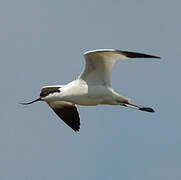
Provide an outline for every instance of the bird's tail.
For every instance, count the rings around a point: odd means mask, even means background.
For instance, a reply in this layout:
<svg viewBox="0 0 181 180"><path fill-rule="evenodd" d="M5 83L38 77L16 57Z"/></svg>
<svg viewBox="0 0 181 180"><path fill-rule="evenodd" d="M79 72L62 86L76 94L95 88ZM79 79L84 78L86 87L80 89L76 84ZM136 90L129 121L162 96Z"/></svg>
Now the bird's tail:
<svg viewBox="0 0 181 180"><path fill-rule="evenodd" d="M139 110L144 111L151 112L155 112L152 108L144 106L137 105L129 103L124 103L123 106L128 107Z"/></svg>

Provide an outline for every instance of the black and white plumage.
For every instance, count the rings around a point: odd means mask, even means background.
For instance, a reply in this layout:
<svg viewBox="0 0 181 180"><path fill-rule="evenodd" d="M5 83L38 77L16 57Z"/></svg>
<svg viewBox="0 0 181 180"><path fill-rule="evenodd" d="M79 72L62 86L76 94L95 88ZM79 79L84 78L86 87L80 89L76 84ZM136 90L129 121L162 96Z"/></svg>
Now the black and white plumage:
<svg viewBox="0 0 181 180"><path fill-rule="evenodd" d="M27 103L20 103L26 105L41 100L47 102L48 104L59 117L69 126L75 131L79 131L80 125L80 120L76 105L85 105L89 106L101 104L119 105L123 106L137 109L142 111L153 112L155 111L152 108L138 105L132 104L128 98L122 96L115 92L111 86L110 79L110 75L113 67L116 61L121 59L140 58L159 58L161 57L141 53L125 51L110 49L98 49L100 50L95 50L84 53L84 56L86 63L85 69L83 71L77 79L65 85L47 86L43 87L40 94L40 98L31 102Z"/></svg>

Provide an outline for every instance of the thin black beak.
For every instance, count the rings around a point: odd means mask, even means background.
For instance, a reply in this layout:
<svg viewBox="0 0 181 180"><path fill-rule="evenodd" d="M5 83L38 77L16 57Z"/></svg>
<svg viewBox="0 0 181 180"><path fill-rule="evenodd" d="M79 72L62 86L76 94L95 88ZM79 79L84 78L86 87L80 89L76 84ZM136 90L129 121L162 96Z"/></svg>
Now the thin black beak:
<svg viewBox="0 0 181 180"><path fill-rule="evenodd" d="M24 105L28 105L38 101L42 101L41 98L39 98L37 99L27 103L18 103Z"/></svg>

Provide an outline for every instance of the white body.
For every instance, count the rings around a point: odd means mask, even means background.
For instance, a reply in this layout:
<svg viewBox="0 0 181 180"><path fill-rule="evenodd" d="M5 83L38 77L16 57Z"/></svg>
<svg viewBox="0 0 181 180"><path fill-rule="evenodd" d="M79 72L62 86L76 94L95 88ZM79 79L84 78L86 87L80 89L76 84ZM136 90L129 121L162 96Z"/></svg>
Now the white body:
<svg viewBox="0 0 181 180"><path fill-rule="evenodd" d="M138 58L158 58L160 57L140 53L124 51L117 50L111 49L105 49L101 50L88 51L83 55L86 61L86 65L84 70L79 77L75 80L71 82L66 85L48 86L43 87L40 94L40 98L28 103L21 103L25 105L33 103L42 100L47 102L48 104L61 119L69 126L75 131L79 131L80 125L80 121L79 114L75 105L96 105L101 104L120 105L137 109L142 111L153 112L155 111L151 108L137 105L130 103L128 98L122 96L117 93L111 88L110 77L111 72L114 65L116 61L120 59Z"/></svg>
<svg viewBox="0 0 181 180"><path fill-rule="evenodd" d="M86 65L84 70L81 74L78 79L60 88L60 93L54 93L42 99L48 102L53 101L65 101L80 105L90 105L105 104L118 105L122 105L122 103L128 103L129 99L118 94L111 88L110 77L112 69L116 61L120 59L129 59L129 55L138 57L147 56L151 57L148 55L138 53L122 51L118 50L110 49L102 49L100 50L88 51L83 55L86 61Z"/></svg>
<svg viewBox="0 0 181 180"><path fill-rule="evenodd" d="M73 103L71 104L84 105L93 105L104 104L119 105L121 104L129 101L128 98L121 96L112 89L111 87L103 85L90 85L85 81L79 78L80 79L75 80L60 88L60 93L54 93L54 94L44 98L44 100L49 102L54 101L65 101Z"/></svg>

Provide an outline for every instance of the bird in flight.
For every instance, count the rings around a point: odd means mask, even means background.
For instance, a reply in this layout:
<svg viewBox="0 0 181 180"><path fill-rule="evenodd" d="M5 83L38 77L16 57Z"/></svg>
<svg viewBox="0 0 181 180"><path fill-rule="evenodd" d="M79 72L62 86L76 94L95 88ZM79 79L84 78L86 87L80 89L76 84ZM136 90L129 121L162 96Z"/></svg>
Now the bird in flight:
<svg viewBox="0 0 181 180"><path fill-rule="evenodd" d="M76 105L93 106L100 104L119 105L136 109L141 111L154 112L152 108L144 106L133 104L130 101L130 99L120 95L111 87L110 78L111 72L114 65L116 61L120 59L139 58L159 58L161 57L141 53L126 51L111 49L97 49L99 50L88 51L84 53L85 62L86 62L85 68L77 79L65 85L46 86L42 87L39 98L33 101L26 103L20 103L26 105L31 104L38 101L45 101L63 121L75 131L79 131L80 127L80 118L77 109Z"/></svg>

